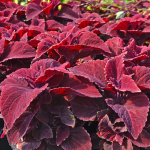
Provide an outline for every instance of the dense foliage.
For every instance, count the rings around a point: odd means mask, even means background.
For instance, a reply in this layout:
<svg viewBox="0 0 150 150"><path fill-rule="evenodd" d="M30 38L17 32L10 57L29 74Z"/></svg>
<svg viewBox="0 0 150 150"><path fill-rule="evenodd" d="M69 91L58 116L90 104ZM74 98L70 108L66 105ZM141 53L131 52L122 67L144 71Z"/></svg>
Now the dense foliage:
<svg viewBox="0 0 150 150"><path fill-rule="evenodd" d="M23 150L35 149L42 150L128 150L149 149L150 147L150 114L149 110L150 100L150 48L149 44L150 40L150 17L149 12L150 2L147 0L143 0L136 2L129 2L114 0L115 3L104 3L101 1L85 0L69 2L66 4L62 3L58 0L52 0L49 2L43 2L40 0L33 0L28 2L27 6L22 6L13 2L12 0L1 0L0 5L0 89L1 93L0 98L0 111L5 123L2 136L6 135L10 145L18 147Z"/></svg>

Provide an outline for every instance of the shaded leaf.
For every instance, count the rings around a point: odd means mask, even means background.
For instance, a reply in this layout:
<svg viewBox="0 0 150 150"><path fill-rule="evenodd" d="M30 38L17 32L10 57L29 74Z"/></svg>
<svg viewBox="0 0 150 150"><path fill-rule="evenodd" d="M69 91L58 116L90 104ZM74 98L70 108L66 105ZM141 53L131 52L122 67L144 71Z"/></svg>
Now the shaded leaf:
<svg viewBox="0 0 150 150"><path fill-rule="evenodd" d="M48 124L41 123L38 127L38 128L32 131L32 134L34 138L38 141L39 141L45 138L53 138L53 134L52 130Z"/></svg>
<svg viewBox="0 0 150 150"><path fill-rule="evenodd" d="M105 99L99 98L100 99L89 98L79 97L77 96L72 100L70 102L72 110L76 117L77 117L81 120L87 121L94 120L95 120L96 116L98 111L100 111L106 107L104 100Z"/></svg>
<svg viewBox="0 0 150 150"><path fill-rule="evenodd" d="M61 124L63 125L61 125L58 127L56 137L57 137L56 141L57 145L60 145L65 139L66 141L66 137L67 139L70 133L69 128L69 127L65 125Z"/></svg>
<svg viewBox="0 0 150 150"><path fill-rule="evenodd" d="M75 127L77 128L70 129L70 134L68 138L63 142L62 143L61 145L64 150L86 150L84 149L88 150L91 150L92 145L91 144L91 140L89 135L84 128L80 127Z"/></svg>
<svg viewBox="0 0 150 150"><path fill-rule="evenodd" d="M0 99L1 112L8 129L10 129L15 121L26 109L29 105L32 100L36 98L38 94L39 94L44 90L46 89L47 85L47 84L40 88L34 87L36 88L31 87L27 81L22 78L15 78L17 84L7 84L3 87ZM17 83L19 82L22 84L18 86L19 83Z"/></svg>
<svg viewBox="0 0 150 150"><path fill-rule="evenodd" d="M147 122L147 117L149 109L149 100L145 94L143 93L135 93L137 94L132 94L126 98L123 98L118 101L114 99L108 98L110 99L106 99L107 104L117 113L118 113L119 117L123 119L124 122L127 127L129 132L131 133L135 140L136 139L137 139L142 130L145 125L146 120Z"/></svg>

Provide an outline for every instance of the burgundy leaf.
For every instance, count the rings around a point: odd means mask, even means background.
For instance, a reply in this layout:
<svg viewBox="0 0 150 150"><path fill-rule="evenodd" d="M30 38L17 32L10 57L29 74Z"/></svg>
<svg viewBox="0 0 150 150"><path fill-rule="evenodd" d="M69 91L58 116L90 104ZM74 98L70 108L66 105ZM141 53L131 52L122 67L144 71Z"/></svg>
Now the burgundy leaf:
<svg viewBox="0 0 150 150"><path fill-rule="evenodd" d="M131 139L131 141L133 144L138 146L139 147L149 147L150 145L150 139L149 141L150 137L150 134L145 130L143 130L139 135L137 139L136 140L128 133L124 135L127 137L130 141Z"/></svg>
<svg viewBox="0 0 150 150"><path fill-rule="evenodd" d="M62 9L61 9L57 15L57 17L66 18L67 19L74 20L78 18L79 18L79 14L70 8L66 5L64 5Z"/></svg>
<svg viewBox="0 0 150 150"><path fill-rule="evenodd" d="M38 4L34 3L30 3L27 5L26 12L27 21L34 18L35 17L42 12L42 10L40 6Z"/></svg>
<svg viewBox="0 0 150 150"><path fill-rule="evenodd" d="M49 68L59 67L60 65L60 63L52 59L42 59L38 61L36 61L36 62L32 64L30 68L35 70L39 72L40 71L42 71L45 72L43 71Z"/></svg>
<svg viewBox="0 0 150 150"><path fill-rule="evenodd" d="M7 77L16 76L14 77L23 78L29 80L35 80L38 76L38 72L34 70L29 68L30 69L23 68L22 69L18 69L18 70L8 75Z"/></svg>
<svg viewBox="0 0 150 150"><path fill-rule="evenodd" d="M53 107L49 109L49 111L55 114L59 115L59 116L61 120L65 125L74 127L75 125L75 118L72 112L68 107L68 105L66 101L63 97L55 97L57 98L53 99L51 103L52 106Z"/></svg>
<svg viewBox="0 0 150 150"><path fill-rule="evenodd" d="M66 140L66 137L67 139L70 133L69 128L69 127L65 125L63 125L63 124L59 126L57 130L57 136L56 134L57 138L56 142L58 146L65 140Z"/></svg>
<svg viewBox="0 0 150 150"><path fill-rule="evenodd" d="M7 136L7 138L9 142L9 144L14 145L21 139L26 132L29 125L35 114L36 113L28 112L30 111L25 111L15 122L12 128L8 131Z"/></svg>
<svg viewBox="0 0 150 150"><path fill-rule="evenodd" d="M146 120L147 122L147 117L149 109L149 100L145 94L143 93L135 93L137 94L132 94L128 97L127 98L123 98L118 101L114 99L108 98L110 99L106 99L107 104L117 113L118 113L119 117L123 119L124 122L127 127L129 132L131 133L135 140L136 139L137 139L142 130L145 125Z"/></svg>
<svg viewBox="0 0 150 150"><path fill-rule="evenodd" d="M55 93L64 95L69 94L76 94L80 96L84 96L94 98L101 97L101 95L95 87L90 81L89 83L89 80L82 77L77 77L71 74L69 74L65 76L59 88L55 88L49 91L51 91Z"/></svg>
<svg viewBox="0 0 150 150"><path fill-rule="evenodd" d="M3 56L4 57L0 59L1 62L3 62L10 59L13 59L20 58L18 59L23 58L30 58L35 57L36 52L34 48L33 48L29 45L27 43L21 42L17 42L18 41L14 42L10 42L4 52Z"/></svg>
<svg viewBox="0 0 150 150"><path fill-rule="evenodd" d="M142 91L137 87L137 86L133 79L130 77L132 76L126 75L123 74L121 80L121 82L120 80L118 84L117 81L112 78L111 77L109 83L110 83L117 89L124 92L127 91L129 91L133 93L140 92Z"/></svg>
<svg viewBox="0 0 150 150"><path fill-rule="evenodd" d="M101 138L106 139L108 141L114 141L115 139L116 134L110 121L107 115L105 115L101 120L100 122L99 122L97 135Z"/></svg>
<svg viewBox="0 0 150 150"><path fill-rule="evenodd" d="M132 144L131 140L127 140L123 142L122 146L122 150L134 150Z"/></svg>
<svg viewBox="0 0 150 150"><path fill-rule="evenodd" d="M53 44L55 49L56 48L58 48L54 45L56 44L51 40L47 38L43 39L38 45L37 54L36 53L36 58L38 58L43 54L49 50L51 47L52 49Z"/></svg>
<svg viewBox="0 0 150 150"><path fill-rule="evenodd" d="M41 144L41 142L34 139L33 137L29 136L24 140L25 141L20 144L22 149L23 150L35 149L39 147Z"/></svg>
<svg viewBox="0 0 150 150"><path fill-rule="evenodd" d="M107 46L108 46L110 50L114 57L115 56L120 55L122 52L124 45L124 43L122 39L118 37L114 37L110 39L109 39L105 42Z"/></svg>
<svg viewBox="0 0 150 150"><path fill-rule="evenodd" d="M52 130L48 124L41 123L38 127L38 128L32 131L32 134L34 138L38 141L39 141L45 138L53 138L53 134Z"/></svg>
<svg viewBox="0 0 150 150"><path fill-rule="evenodd" d="M60 22L58 22L54 20L47 20L45 24L45 29L48 31L56 31L54 30L58 31L56 30L62 30L64 27L64 25L59 23Z"/></svg>
<svg viewBox="0 0 150 150"><path fill-rule="evenodd" d="M3 87L0 99L1 112L8 129L10 129L13 125L13 124L16 120L26 109L29 105L32 100L37 97L37 95L41 93L42 91L46 89L47 85L47 84L40 88L33 88L28 85L29 83L25 80L22 78L15 78L16 82L19 82L22 84L18 86L18 83L16 84L7 84Z"/></svg>
<svg viewBox="0 0 150 150"><path fill-rule="evenodd" d="M142 89L150 89L150 68L149 67L141 66L137 66L133 68L134 75L133 78L136 84Z"/></svg>
<svg viewBox="0 0 150 150"><path fill-rule="evenodd" d="M36 117L39 121L43 123L48 124L49 120L49 117L47 112L45 112L41 107L40 110L37 112Z"/></svg>
<svg viewBox="0 0 150 150"><path fill-rule="evenodd" d="M64 150L86 150L84 149L88 150L91 150L92 145L91 144L91 140L89 135L84 128L80 127L75 127L77 128L70 129L70 134L68 138L63 142L62 143L61 145Z"/></svg>
<svg viewBox="0 0 150 150"><path fill-rule="evenodd" d="M60 112L60 117L62 122L66 125L74 127L75 125L75 118L71 110L68 108L64 106L59 106L58 108Z"/></svg>
<svg viewBox="0 0 150 150"><path fill-rule="evenodd" d="M46 148L43 150L64 150L59 146L54 145L46 144Z"/></svg>
<svg viewBox="0 0 150 150"><path fill-rule="evenodd" d="M5 46L4 48L5 44L5 39L3 37L0 41L0 60L2 58L4 53L4 50Z"/></svg>
<svg viewBox="0 0 150 150"><path fill-rule="evenodd" d="M107 62L105 71L106 73L106 78L108 82L110 78L112 78L116 80L116 82L119 82L121 79L122 75L126 73L124 65L124 61L123 59L124 55L123 54L118 56L117 56L111 59Z"/></svg>
<svg viewBox="0 0 150 150"><path fill-rule="evenodd" d="M94 120L95 120L96 116L98 111L100 111L105 108L105 103L103 99L101 98L93 99L95 98L91 98L77 97L77 96L72 100L70 102L72 110L76 117L77 117L81 120L87 121Z"/></svg>
<svg viewBox="0 0 150 150"><path fill-rule="evenodd" d="M82 76L89 79L90 81L95 82L98 86L102 87L102 88L107 86L107 83L105 79L105 71L104 73L105 66L107 62L107 60L95 60L97 61L92 61L84 63L80 65L76 66L72 68L69 68L69 71L73 73L75 75Z"/></svg>

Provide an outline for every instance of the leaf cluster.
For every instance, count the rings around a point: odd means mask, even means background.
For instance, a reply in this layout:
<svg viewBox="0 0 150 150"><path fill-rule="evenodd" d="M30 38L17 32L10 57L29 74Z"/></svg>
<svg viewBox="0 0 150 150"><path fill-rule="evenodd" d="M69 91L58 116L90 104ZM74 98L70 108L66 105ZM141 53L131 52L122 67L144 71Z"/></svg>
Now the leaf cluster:
<svg viewBox="0 0 150 150"><path fill-rule="evenodd" d="M150 113L149 109L150 101L150 48L149 44L150 40L150 18L149 13L146 7L150 5L150 2L144 0L126 3L125 1L114 0L115 4L111 3L107 4L102 1L73 1L66 4L62 3L58 0L52 0L49 2L38 0L33 0L28 2L27 6L22 6L9 0L2 0L0 3L0 111L5 123L2 136L6 135L8 140L9 144L24 150L103 150L132 150L140 148L146 149L150 149ZM146 13L139 10L145 7Z"/></svg>

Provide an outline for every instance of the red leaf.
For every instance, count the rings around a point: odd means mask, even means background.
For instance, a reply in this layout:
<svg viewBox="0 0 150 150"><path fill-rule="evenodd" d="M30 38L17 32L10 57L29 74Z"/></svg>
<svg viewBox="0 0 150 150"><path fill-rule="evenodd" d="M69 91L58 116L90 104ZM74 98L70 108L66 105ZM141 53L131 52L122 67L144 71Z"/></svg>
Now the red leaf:
<svg viewBox="0 0 150 150"><path fill-rule="evenodd" d="M43 123L48 124L49 120L49 118L48 113L44 111L44 110L40 108L41 109L37 112L36 117L39 121Z"/></svg>
<svg viewBox="0 0 150 150"><path fill-rule="evenodd" d="M38 58L43 54L49 50L49 48L50 48L54 45L53 41L49 40L51 39L46 38L42 40L38 45L37 54L36 53L36 58Z"/></svg>
<svg viewBox="0 0 150 150"><path fill-rule="evenodd" d="M70 134L68 138L63 142L62 143L61 145L63 149L68 150L91 150L92 145L91 144L91 140L89 135L84 128L80 127L75 127L77 128L70 129Z"/></svg>
<svg viewBox="0 0 150 150"><path fill-rule="evenodd" d="M35 70L28 68L29 69L24 68L20 68L22 69L19 69L12 73L7 76L8 77L14 76L20 78L28 79L29 80L33 80L34 81L38 76L38 72Z"/></svg>
<svg viewBox="0 0 150 150"><path fill-rule="evenodd" d="M58 22L54 20L47 20L45 23L45 29L48 31L53 31L62 30L64 27L64 25L59 23L60 22Z"/></svg>
<svg viewBox="0 0 150 150"><path fill-rule="evenodd" d="M60 65L60 63L52 59L42 59L38 61L36 61L36 62L32 64L30 68L35 70L39 72L43 72L47 69L50 68L59 67Z"/></svg>
<svg viewBox="0 0 150 150"><path fill-rule="evenodd" d="M64 95L69 94L76 94L80 96L90 97L94 98L101 97L101 95L94 85L90 82L89 81L89 80L82 77L77 77L71 74L67 75L66 75L63 80L59 88L55 88L51 90L49 90L55 93Z"/></svg>
<svg viewBox="0 0 150 150"><path fill-rule="evenodd" d="M38 128L32 131L32 134L34 138L38 141L39 141L45 138L53 138L53 134L52 130L48 124L41 123L38 127Z"/></svg>
<svg viewBox="0 0 150 150"><path fill-rule="evenodd" d="M27 21L31 19L32 19L38 15L42 12L42 9L38 4L34 3L29 3L27 6L26 11L26 15Z"/></svg>
<svg viewBox="0 0 150 150"><path fill-rule="evenodd" d="M61 120L65 125L74 127L75 125L75 118L71 110L67 107L63 106L59 106L58 108L60 112L60 116Z"/></svg>
<svg viewBox="0 0 150 150"><path fill-rule="evenodd" d="M100 122L99 122L97 135L101 138L106 139L108 141L114 141L115 139L116 134L110 121L107 115L105 115L101 120Z"/></svg>
<svg viewBox="0 0 150 150"><path fill-rule="evenodd" d="M95 120L96 116L98 111L100 111L105 108L105 103L103 99L101 98L98 99L97 97L97 99L91 98L77 97L77 96L72 100L70 102L72 110L75 115L76 116L81 120L87 121L94 120Z"/></svg>
<svg viewBox="0 0 150 150"><path fill-rule="evenodd" d="M132 79L130 74L130 76L128 75L124 75L126 74L126 70L124 66L124 59L123 61L124 54L117 56L111 59L107 62L105 71L106 73L106 78L108 82L112 84L112 86L113 86L117 89L121 91L131 91L133 93L137 92L141 92L141 91L137 86L133 79Z"/></svg>
<svg viewBox="0 0 150 150"><path fill-rule="evenodd" d="M110 50L114 57L115 56L120 55L122 52L124 46L124 42L123 39L122 39L118 37L114 37L110 39L109 39L105 42L107 46L108 46Z"/></svg>
<svg viewBox="0 0 150 150"><path fill-rule="evenodd" d="M134 74L133 78L136 84L142 89L150 89L150 68L149 67L141 66L135 66L133 69Z"/></svg>
<svg viewBox="0 0 150 150"><path fill-rule="evenodd" d="M87 78L93 82L95 82L98 86L102 87L102 88L107 86L107 83L105 79L105 71L104 73L105 66L107 62L107 60L95 60L97 61L93 61L87 62L69 69L70 72L73 72L74 75L82 76L86 78Z"/></svg>
<svg viewBox="0 0 150 150"><path fill-rule="evenodd" d="M137 86L133 79L130 77L132 76L126 75L123 74L121 80L120 82L119 80L119 84L112 78L111 77L109 83L110 83L117 89L124 92L127 91L129 91L133 93L140 92L142 91L137 87Z"/></svg>
<svg viewBox="0 0 150 150"><path fill-rule="evenodd" d="M22 78L15 78L16 82L20 82L22 84L18 86L19 83L15 84L7 84L3 87L0 99L1 112L8 129L10 129L13 125L16 120L26 109L29 105L32 100L37 97L38 94L42 92L42 91L46 89L47 85L47 84L40 88L34 88L30 87L28 82Z"/></svg>
<svg viewBox="0 0 150 150"><path fill-rule="evenodd" d="M69 128L69 127L65 125L60 125L58 128L56 133L57 133L56 137L57 136L56 142L58 147L65 139L66 141L66 137L67 139L70 133Z"/></svg>
<svg viewBox="0 0 150 150"><path fill-rule="evenodd" d="M21 42L17 42L18 41L14 42L10 42L4 52L3 58L0 59L0 62L2 62L6 61L10 59L13 59L20 58L18 59L23 58L30 58L35 57L36 52L34 48L33 48L29 45L27 43Z"/></svg>
<svg viewBox="0 0 150 150"><path fill-rule="evenodd" d="M35 149L39 147L41 144L41 142L34 139L33 137L29 136L26 138L25 138L24 142L23 142L20 144L22 149L23 150Z"/></svg>
<svg viewBox="0 0 150 150"><path fill-rule="evenodd" d="M124 54L117 56L111 59L107 62L105 71L106 73L106 78L108 82L110 78L112 78L116 80L116 82L119 82L121 79L123 74L127 73L126 72L124 65L124 59L123 61Z"/></svg>
<svg viewBox="0 0 150 150"><path fill-rule="evenodd" d="M149 147L150 145L150 135L147 131L143 130L139 135L137 139L136 140L128 133L125 134L126 137L130 140L131 140L131 141L133 144L138 146L139 147Z"/></svg>
<svg viewBox="0 0 150 150"><path fill-rule="evenodd" d="M136 139L137 139L142 130L145 125L146 120L147 122L147 117L149 109L149 100L145 94L143 93L135 93L137 94L132 94L128 97L126 98L122 98L118 103L117 100L111 99L112 98L106 99L107 104L117 113L118 113L119 117L123 119L124 122L127 127L129 132L131 133L135 140Z"/></svg>
<svg viewBox="0 0 150 150"><path fill-rule="evenodd" d="M26 132L29 125L35 114L36 113L28 112L30 111L25 111L15 122L13 126L7 133L7 138L9 142L9 144L14 145L23 137Z"/></svg>

